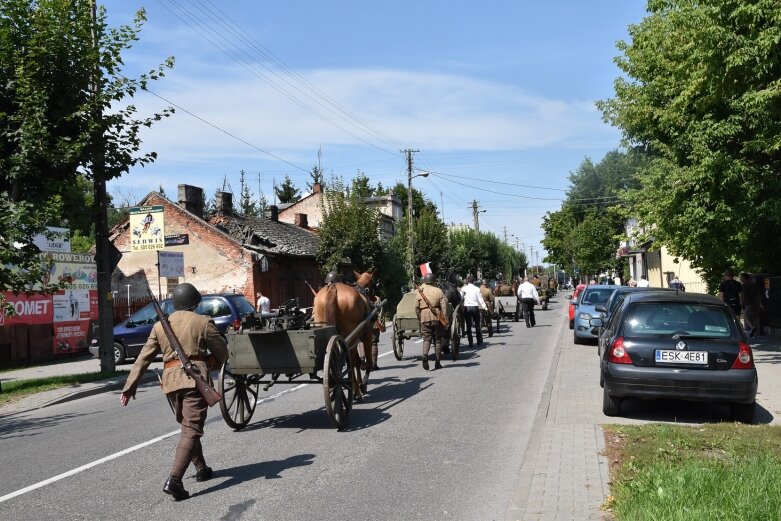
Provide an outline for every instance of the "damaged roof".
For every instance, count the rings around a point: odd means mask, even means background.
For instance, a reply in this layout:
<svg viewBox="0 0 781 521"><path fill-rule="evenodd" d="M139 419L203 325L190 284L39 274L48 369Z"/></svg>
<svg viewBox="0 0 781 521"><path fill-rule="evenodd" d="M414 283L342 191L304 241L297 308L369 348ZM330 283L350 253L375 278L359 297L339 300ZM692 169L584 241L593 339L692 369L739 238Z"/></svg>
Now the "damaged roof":
<svg viewBox="0 0 781 521"><path fill-rule="evenodd" d="M252 217L236 215L215 215L208 222L229 235L240 243L246 248L261 252L282 255L305 256L314 257L318 251L319 239L314 232L296 225L260 217Z"/></svg>

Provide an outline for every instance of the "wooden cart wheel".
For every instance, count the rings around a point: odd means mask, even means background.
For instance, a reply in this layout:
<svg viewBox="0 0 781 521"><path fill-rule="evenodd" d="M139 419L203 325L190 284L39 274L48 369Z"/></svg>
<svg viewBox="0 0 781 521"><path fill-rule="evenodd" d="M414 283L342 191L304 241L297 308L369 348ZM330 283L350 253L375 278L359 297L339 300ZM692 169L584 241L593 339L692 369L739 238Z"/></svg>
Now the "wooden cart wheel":
<svg viewBox="0 0 781 521"><path fill-rule="evenodd" d="M235 430L240 430L247 426L254 412L259 392L259 381L262 375L235 375L230 372L229 362L225 361L220 371L218 385L222 398L219 403L222 415L226 423Z"/></svg>
<svg viewBox="0 0 781 521"><path fill-rule="evenodd" d="M401 332L397 331L395 322L394 320L393 329L392 342L394 355L397 360L400 361L403 359L404 351L404 339Z"/></svg>
<svg viewBox="0 0 781 521"><path fill-rule="evenodd" d="M326 410L330 421L338 429L344 428L347 424L353 401L353 385L352 366L348 349L344 339L338 335L334 335L329 340L325 356L323 372L323 387Z"/></svg>

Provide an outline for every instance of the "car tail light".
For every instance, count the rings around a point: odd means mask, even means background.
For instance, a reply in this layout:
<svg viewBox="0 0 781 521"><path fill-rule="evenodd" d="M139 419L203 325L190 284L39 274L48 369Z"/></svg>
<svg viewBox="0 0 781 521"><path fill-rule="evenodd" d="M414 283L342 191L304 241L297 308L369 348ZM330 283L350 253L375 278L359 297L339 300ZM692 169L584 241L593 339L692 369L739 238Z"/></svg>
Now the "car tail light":
<svg viewBox="0 0 781 521"><path fill-rule="evenodd" d="M749 345L744 342L739 342L739 353L734 362L731 369L754 369L753 353Z"/></svg>
<svg viewBox="0 0 781 521"><path fill-rule="evenodd" d="M236 333L237 332L241 329L241 321L240 319L236 319L233 323L233 329Z"/></svg>
<svg viewBox="0 0 781 521"><path fill-rule="evenodd" d="M617 337L612 344L610 350L610 355L609 360L611 363L624 364L632 364L632 361L627 352L624 346L623 337Z"/></svg>

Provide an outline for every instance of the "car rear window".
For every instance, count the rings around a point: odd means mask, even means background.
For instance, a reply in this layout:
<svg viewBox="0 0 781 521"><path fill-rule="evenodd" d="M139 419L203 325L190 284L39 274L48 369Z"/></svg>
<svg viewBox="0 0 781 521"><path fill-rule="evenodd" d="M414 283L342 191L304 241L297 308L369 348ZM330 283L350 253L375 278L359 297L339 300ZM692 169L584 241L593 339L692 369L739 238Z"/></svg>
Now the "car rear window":
<svg viewBox="0 0 781 521"><path fill-rule="evenodd" d="M227 297L231 302L237 310L238 314L243 317L254 312L255 310L254 306L242 295L232 295Z"/></svg>
<svg viewBox="0 0 781 521"><path fill-rule="evenodd" d="M595 287L585 289L582 298L581 303L588 305L592 305L605 304L616 288L605 287L603 288Z"/></svg>
<svg viewBox="0 0 781 521"><path fill-rule="evenodd" d="M726 307L703 304L678 302L643 302L634 304L628 311L624 323L624 336L644 336L681 334L682 335L723 338L735 338L739 336L734 323Z"/></svg>
<svg viewBox="0 0 781 521"><path fill-rule="evenodd" d="M221 298L217 297L204 297L194 311L199 314L211 317L219 317L229 315L231 314L231 310L227 302Z"/></svg>

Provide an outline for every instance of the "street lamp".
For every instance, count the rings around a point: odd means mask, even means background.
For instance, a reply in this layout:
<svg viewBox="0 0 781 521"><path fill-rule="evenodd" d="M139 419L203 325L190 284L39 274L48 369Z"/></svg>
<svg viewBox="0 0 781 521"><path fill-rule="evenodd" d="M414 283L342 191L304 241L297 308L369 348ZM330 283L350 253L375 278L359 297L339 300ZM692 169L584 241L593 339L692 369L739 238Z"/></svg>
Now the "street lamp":
<svg viewBox="0 0 781 521"><path fill-rule="evenodd" d="M414 231L412 221L412 199L413 195L412 188L412 179L419 177L427 177L430 173L425 171L412 176L412 170L408 168L408 264L410 289L414 288L414 256L413 252L414 246Z"/></svg>

